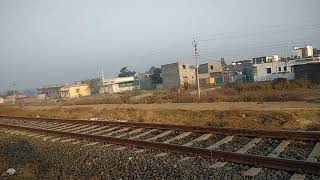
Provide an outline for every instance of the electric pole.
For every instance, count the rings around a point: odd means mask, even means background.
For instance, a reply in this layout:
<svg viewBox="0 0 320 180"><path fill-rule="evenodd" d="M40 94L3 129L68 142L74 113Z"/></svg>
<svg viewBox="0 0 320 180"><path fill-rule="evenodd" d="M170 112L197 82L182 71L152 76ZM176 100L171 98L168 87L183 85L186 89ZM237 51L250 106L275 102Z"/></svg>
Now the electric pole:
<svg viewBox="0 0 320 180"><path fill-rule="evenodd" d="M196 73L197 89L198 99L200 99L200 90L199 75L198 67L199 65L198 58L199 56L197 47L198 45L198 43L194 38L192 44L194 48L195 57L196 65Z"/></svg>
<svg viewBox="0 0 320 180"><path fill-rule="evenodd" d="M16 83L14 80L13 85L13 106L15 104L16 92Z"/></svg>

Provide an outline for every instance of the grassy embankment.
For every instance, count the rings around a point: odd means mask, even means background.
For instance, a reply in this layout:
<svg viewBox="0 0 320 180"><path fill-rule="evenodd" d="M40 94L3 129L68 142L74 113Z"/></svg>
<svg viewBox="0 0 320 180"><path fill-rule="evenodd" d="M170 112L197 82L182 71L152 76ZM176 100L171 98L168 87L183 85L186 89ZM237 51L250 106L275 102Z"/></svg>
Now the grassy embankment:
<svg viewBox="0 0 320 180"><path fill-rule="evenodd" d="M97 109L90 107L59 107L40 109L35 108L29 109L21 109L13 107L0 106L0 115L29 116L33 116L75 119L83 119L98 118L114 120L125 120L143 122L170 123L173 124L200 125L205 125L219 127L255 128L270 129L297 129L320 130L320 112L317 110L301 110L279 111L259 111L247 110L243 111L237 110L220 111L210 110L197 111L187 110L179 110L160 109L158 110L126 108L104 109Z"/></svg>

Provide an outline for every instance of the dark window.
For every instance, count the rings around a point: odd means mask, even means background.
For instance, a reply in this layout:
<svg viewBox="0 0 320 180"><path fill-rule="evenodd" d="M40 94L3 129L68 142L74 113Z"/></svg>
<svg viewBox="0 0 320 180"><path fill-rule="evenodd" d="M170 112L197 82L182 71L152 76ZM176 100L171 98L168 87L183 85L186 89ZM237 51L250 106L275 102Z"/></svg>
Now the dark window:
<svg viewBox="0 0 320 180"><path fill-rule="evenodd" d="M287 67L285 65L284 70L285 71L287 71Z"/></svg>
<svg viewBox="0 0 320 180"><path fill-rule="evenodd" d="M281 72L281 67L278 67L279 72Z"/></svg>
<svg viewBox="0 0 320 180"><path fill-rule="evenodd" d="M267 70L267 74L271 74L271 68L270 68L265 69Z"/></svg>
<svg viewBox="0 0 320 180"><path fill-rule="evenodd" d="M186 69L186 65L183 65L183 69Z"/></svg>
<svg viewBox="0 0 320 180"><path fill-rule="evenodd" d="M80 91L80 89L76 89L76 93L79 93Z"/></svg>
<svg viewBox="0 0 320 180"><path fill-rule="evenodd" d="M214 66L212 65L210 67L212 71L214 68Z"/></svg>

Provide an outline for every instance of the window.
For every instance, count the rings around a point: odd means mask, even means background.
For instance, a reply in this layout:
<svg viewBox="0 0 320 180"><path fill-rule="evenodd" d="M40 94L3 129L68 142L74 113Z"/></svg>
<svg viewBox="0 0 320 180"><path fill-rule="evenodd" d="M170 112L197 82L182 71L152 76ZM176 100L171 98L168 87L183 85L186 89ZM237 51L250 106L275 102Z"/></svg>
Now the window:
<svg viewBox="0 0 320 180"><path fill-rule="evenodd" d="M281 67L278 67L278 71L281 72L282 68L281 70Z"/></svg>
<svg viewBox="0 0 320 180"><path fill-rule="evenodd" d="M284 69L285 73L287 71L287 67L285 65Z"/></svg>
<svg viewBox="0 0 320 180"><path fill-rule="evenodd" d="M212 65L210 67L212 71L214 68L214 66Z"/></svg>
<svg viewBox="0 0 320 180"><path fill-rule="evenodd" d="M79 93L80 91L80 89L76 89L76 93Z"/></svg>
<svg viewBox="0 0 320 180"><path fill-rule="evenodd" d="M271 74L271 68L266 68L267 72L267 74Z"/></svg>
<svg viewBox="0 0 320 180"><path fill-rule="evenodd" d="M183 69L186 69L186 65L182 65Z"/></svg>

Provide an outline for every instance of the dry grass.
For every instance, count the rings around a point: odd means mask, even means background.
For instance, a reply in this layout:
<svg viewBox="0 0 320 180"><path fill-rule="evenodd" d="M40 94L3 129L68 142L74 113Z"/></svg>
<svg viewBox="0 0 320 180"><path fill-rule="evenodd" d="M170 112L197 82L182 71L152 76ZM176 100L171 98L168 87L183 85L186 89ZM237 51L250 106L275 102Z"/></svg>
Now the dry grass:
<svg viewBox="0 0 320 180"><path fill-rule="evenodd" d="M114 120L125 120L141 122L172 123L171 124L202 125L206 125L220 127L254 128L271 129L306 129L310 130L318 128L320 113L314 110L284 111L278 111L274 112L266 111L214 111L210 110L202 111L180 110L148 110L128 108L124 109L117 108L113 109L103 109L99 110L92 108L85 107L67 108L63 107L43 109L42 110L34 109L21 109L10 107L0 107L0 114L3 115L26 116L30 116L51 117L60 118L81 119L98 118Z"/></svg>

